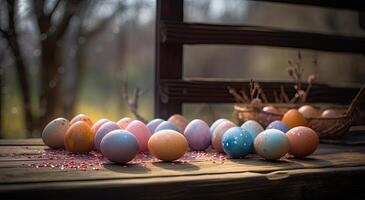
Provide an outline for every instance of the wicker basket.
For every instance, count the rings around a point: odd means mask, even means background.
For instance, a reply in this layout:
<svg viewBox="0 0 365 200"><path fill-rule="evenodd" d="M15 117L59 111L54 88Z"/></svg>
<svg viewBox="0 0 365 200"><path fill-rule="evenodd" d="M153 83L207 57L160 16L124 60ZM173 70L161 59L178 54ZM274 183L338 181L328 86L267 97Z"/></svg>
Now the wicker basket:
<svg viewBox="0 0 365 200"><path fill-rule="evenodd" d="M350 106L341 106L330 104L310 104L320 110L322 110L330 108L335 110L339 113L344 113L337 117L315 117L305 118L309 121L308 126L317 132L317 133L321 139L340 139L346 136L354 118L356 108L364 97L365 93L365 89L364 85L353 100ZM253 106L249 104L236 104L234 107L236 117L240 123L242 123L248 120L253 120L257 121L261 124L266 127L270 122L281 119L284 113L290 109L299 107L302 105L292 104L278 104L274 103L272 104L264 104L257 106ZM268 105L275 106L281 113L275 113L263 111L262 108Z"/></svg>

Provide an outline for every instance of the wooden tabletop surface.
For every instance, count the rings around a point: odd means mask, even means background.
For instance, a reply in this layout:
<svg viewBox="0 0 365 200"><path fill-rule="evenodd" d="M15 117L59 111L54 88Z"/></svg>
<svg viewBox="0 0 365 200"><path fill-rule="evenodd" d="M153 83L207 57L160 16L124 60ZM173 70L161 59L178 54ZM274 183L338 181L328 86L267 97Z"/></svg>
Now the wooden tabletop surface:
<svg viewBox="0 0 365 200"><path fill-rule="evenodd" d="M134 164L125 166L108 163L101 165L100 169L87 168L83 170L54 167L36 167L39 163L50 162L44 155L51 152L39 139L29 139L25 140L0 140L0 197L35 197L39 199L77 199L81 198L90 199L110 198L159 199L175 199L198 198L220 199L224 198L237 199L266 197L272 199L290 198L295 199L327 199L332 196L337 199L341 194L345 198L354 197L365 200L365 145L350 146L321 144L315 153L306 159L287 158L273 162L266 161L253 154L246 159L224 160L214 161L206 159L195 159L189 162L168 163L156 161L148 161L140 165Z"/></svg>

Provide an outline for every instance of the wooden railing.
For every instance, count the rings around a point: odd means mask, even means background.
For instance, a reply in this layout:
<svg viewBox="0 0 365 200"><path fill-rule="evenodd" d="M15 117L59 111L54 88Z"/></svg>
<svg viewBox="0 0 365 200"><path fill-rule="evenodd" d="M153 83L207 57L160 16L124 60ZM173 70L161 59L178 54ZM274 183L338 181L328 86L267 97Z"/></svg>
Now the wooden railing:
<svg viewBox="0 0 365 200"><path fill-rule="evenodd" d="M183 45L208 44L251 45L283 47L307 49L335 52L341 52L363 54L365 51L365 37L355 37L281 30L263 27L253 26L222 25L184 22L183 17L183 0L157 0L157 7L156 30L156 59L155 82L155 116L165 118L174 113L181 113L183 103L190 102L234 102L234 98L227 92L227 87L231 87L239 89L248 87L249 82L243 82L207 80L184 80L182 76L183 66ZM359 88L355 87L333 87L321 84L316 84L313 88L310 96L308 100L314 102L333 102L345 104L350 102ZM347 9L358 11L362 17L364 8L359 1L321 0L268 0L269 2L294 4L298 5L319 6L328 8ZM263 82L262 86L267 92L269 100L273 100L272 93L275 90L279 90L282 84L288 89L289 96L295 92L289 84L284 82ZM361 19L359 23L364 23Z"/></svg>

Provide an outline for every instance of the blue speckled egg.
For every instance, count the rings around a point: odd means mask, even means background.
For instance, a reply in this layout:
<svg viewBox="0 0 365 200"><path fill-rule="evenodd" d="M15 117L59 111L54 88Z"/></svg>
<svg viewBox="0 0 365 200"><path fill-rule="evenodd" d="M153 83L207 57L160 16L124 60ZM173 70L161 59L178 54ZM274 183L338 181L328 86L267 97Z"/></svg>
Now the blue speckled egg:
<svg viewBox="0 0 365 200"><path fill-rule="evenodd" d="M228 129L224 134L222 140L222 144L224 152L228 154L231 158L242 158L249 154L251 152L253 144L253 139L247 130L244 129L240 127L235 127Z"/></svg>
<svg viewBox="0 0 365 200"><path fill-rule="evenodd" d="M222 122L226 120L228 119L226 119L222 118L217 120L210 126L210 130L211 134L213 134L217 126Z"/></svg>
<svg viewBox="0 0 365 200"><path fill-rule="evenodd" d="M272 122L265 128L268 129L276 129L281 131L285 133L289 130L288 126L284 123L278 120Z"/></svg>
<svg viewBox="0 0 365 200"><path fill-rule="evenodd" d="M184 135L188 142L191 149L193 150L197 150L199 151L204 150L210 146L211 142L211 135L209 127L207 123L202 120L198 119L193 119L186 127L184 133Z"/></svg>
<svg viewBox="0 0 365 200"><path fill-rule="evenodd" d="M159 118L158 118L151 120L147 125L147 126L151 133L154 133L156 128L157 128L157 126L163 122L164 122L164 120Z"/></svg>
<svg viewBox="0 0 365 200"><path fill-rule="evenodd" d="M289 147L289 141L286 135L282 131L275 129L267 129L259 134L254 141L254 147L257 154L264 158L268 160L274 160L278 159L282 157L287 153L288 153Z"/></svg>
<svg viewBox="0 0 365 200"><path fill-rule="evenodd" d="M112 131L105 136L102 140L100 146L102 154L109 160L113 162L120 163L124 164L130 161L136 156L139 151L140 148L136 137L128 131L119 129L120 130L116 130Z"/></svg>
<svg viewBox="0 0 365 200"><path fill-rule="evenodd" d="M248 131L252 138L255 139L257 135L263 131L264 131L264 128L257 122L253 120L249 120L247 121L241 125L242 128Z"/></svg>
<svg viewBox="0 0 365 200"><path fill-rule="evenodd" d="M157 132L161 130L167 130L165 129L172 130L182 133L180 131L180 129L170 122L166 121L165 121L161 123L156 127L156 128L154 132L156 133Z"/></svg>

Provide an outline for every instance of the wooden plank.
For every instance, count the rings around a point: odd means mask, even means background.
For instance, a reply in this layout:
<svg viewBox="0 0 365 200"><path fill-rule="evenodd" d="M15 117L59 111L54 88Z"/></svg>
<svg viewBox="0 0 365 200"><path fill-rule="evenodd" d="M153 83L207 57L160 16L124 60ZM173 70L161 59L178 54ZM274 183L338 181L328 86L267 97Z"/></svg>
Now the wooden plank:
<svg viewBox="0 0 365 200"><path fill-rule="evenodd" d="M160 38L160 20L173 20L183 22L183 0L177 0L173 1L167 0L157 0L156 22L156 39L155 44L156 48L155 65L155 96L154 107L155 117L166 118L175 113L181 113L181 102L176 100L166 101L163 99L164 97L160 95L161 88L159 83L157 82L161 79L169 78L178 79L182 79L182 72L183 48L182 44L173 44L163 43Z"/></svg>
<svg viewBox="0 0 365 200"><path fill-rule="evenodd" d="M365 167L348 167L346 168L322 169L311 169L284 171L279 171L267 174L249 173L239 173L219 175L207 175L175 177L137 179L67 182L42 183L20 184L9 184L0 188L0 192L1 196L7 199L18 197L34 198L39 199L78 199L82 198L89 199L111 198L120 197L130 199L219 199L225 198L230 199L329 199L345 198L364 199L365 196L363 192L365 188L363 182L365 175Z"/></svg>
<svg viewBox="0 0 365 200"><path fill-rule="evenodd" d="M199 44L216 44L239 45L257 45L283 47L308 49L338 52L352 52L361 53L365 52L365 37L354 37L335 35L289 31L253 26L220 25L193 23L189 23L177 21L161 21L159 26L160 28L159 32L161 32L160 39L164 44L186 44L190 45Z"/></svg>
<svg viewBox="0 0 365 200"><path fill-rule="evenodd" d="M361 1L356 1L336 0L253 0L251 1L264 2L268 2L281 3L297 5L301 5L316 6L326 8L345 9L349 10L360 11L364 11L365 7L363 6Z"/></svg>
<svg viewBox="0 0 365 200"><path fill-rule="evenodd" d="M228 91L228 87L234 88L238 90L244 89L248 92L250 81L216 81L212 80L208 81L190 80L162 79L160 82L162 95L166 96L168 101L179 100L189 103L196 103L200 102L213 103L233 103L236 101ZM333 87L322 84L314 84L308 98L308 102L321 102L345 104L349 104L360 88L354 87ZM293 83L285 82L267 82L261 81L260 83L266 95L270 102L274 102L273 90L279 92L282 85L283 85L288 95L292 96L296 93L293 87ZM306 87L305 83L303 86Z"/></svg>
<svg viewBox="0 0 365 200"><path fill-rule="evenodd" d="M30 139L1 139L0 142L0 146L43 146L44 144L42 140L43 139L37 138L32 138Z"/></svg>
<svg viewBox="0 0 365 200"><path fill-rule="evenodd" d="M57 162L57 160L51 160L46 156L42 156L46 151L46 149L40 150L35 149L38 154L32 155L29 149L25 149L21 146L18 151L11 146L7 147L0 147L0 153L6 160L0 162L0 188L5 184L50 182L69 181L88 181L112 179L132 179L142 178L188 176L239 173L247 172L266 173L282 170L304 169L325 168L331 167L332 168L355 166L365 166L365 146L349 146L327 145L322 144L318 150L312 155L305 159L298 159L288 158L273 162L266 161L260 158L256 155L251 155L244 159L237 159L222 161L223 160L210 161L209 157L191 160L187 162L168 163L158 162L152 159L145 160L145 165L132 164L124 166L113 164L107 164L101 167L100 170L96 171L89 168L84 171L66 168L63 170L57 167L53 168L41 167L43 168L34 168L29 165L47 162ZM86 157L74 158L74 161L83 161ZM4 155L6 151L10 155ZM13 160L13 155L16 155Z"/></svg>
<svg viewBox="0 0 365 200"><path fill-rule="evenodd" d="M30 163L44 162L44 155L49 149L44 146L0 146L0 158L8 159L0 162L0 197L36 197L40 199L46 198L57 199L69 196L69 199L90 198L104 198L110 195L139 198L156 198L177 199L189 197L194 198L218 198L223 192L225 197L237 198L250 197L255 193L261 193L264 198L267 194L284 196L278 191L287 191L288 197L306 198L309 196L303 196L306 192L314 190L315 194L331 195L339 187L344 191L355 193L362 190L364 186L356 181L363 180L365 173L365 146L350 146L321 144L315 153L306 159L298 159L288 158L273 162L266 161L255 155L251 155L246 159L236 159L217 162L201 159L189 162L171 163L157 162L152 160L146 161L145 165L128 165L124 166L113 164L106 164L97 171L90 169L84 171L72 169L61 170L57 168L39 168L29 167ZM23 145L27 140L22 140L19 144ZM95 192L89 198L90 190ZM355 184L360 187L355 187L349 183Z"/></svg>

